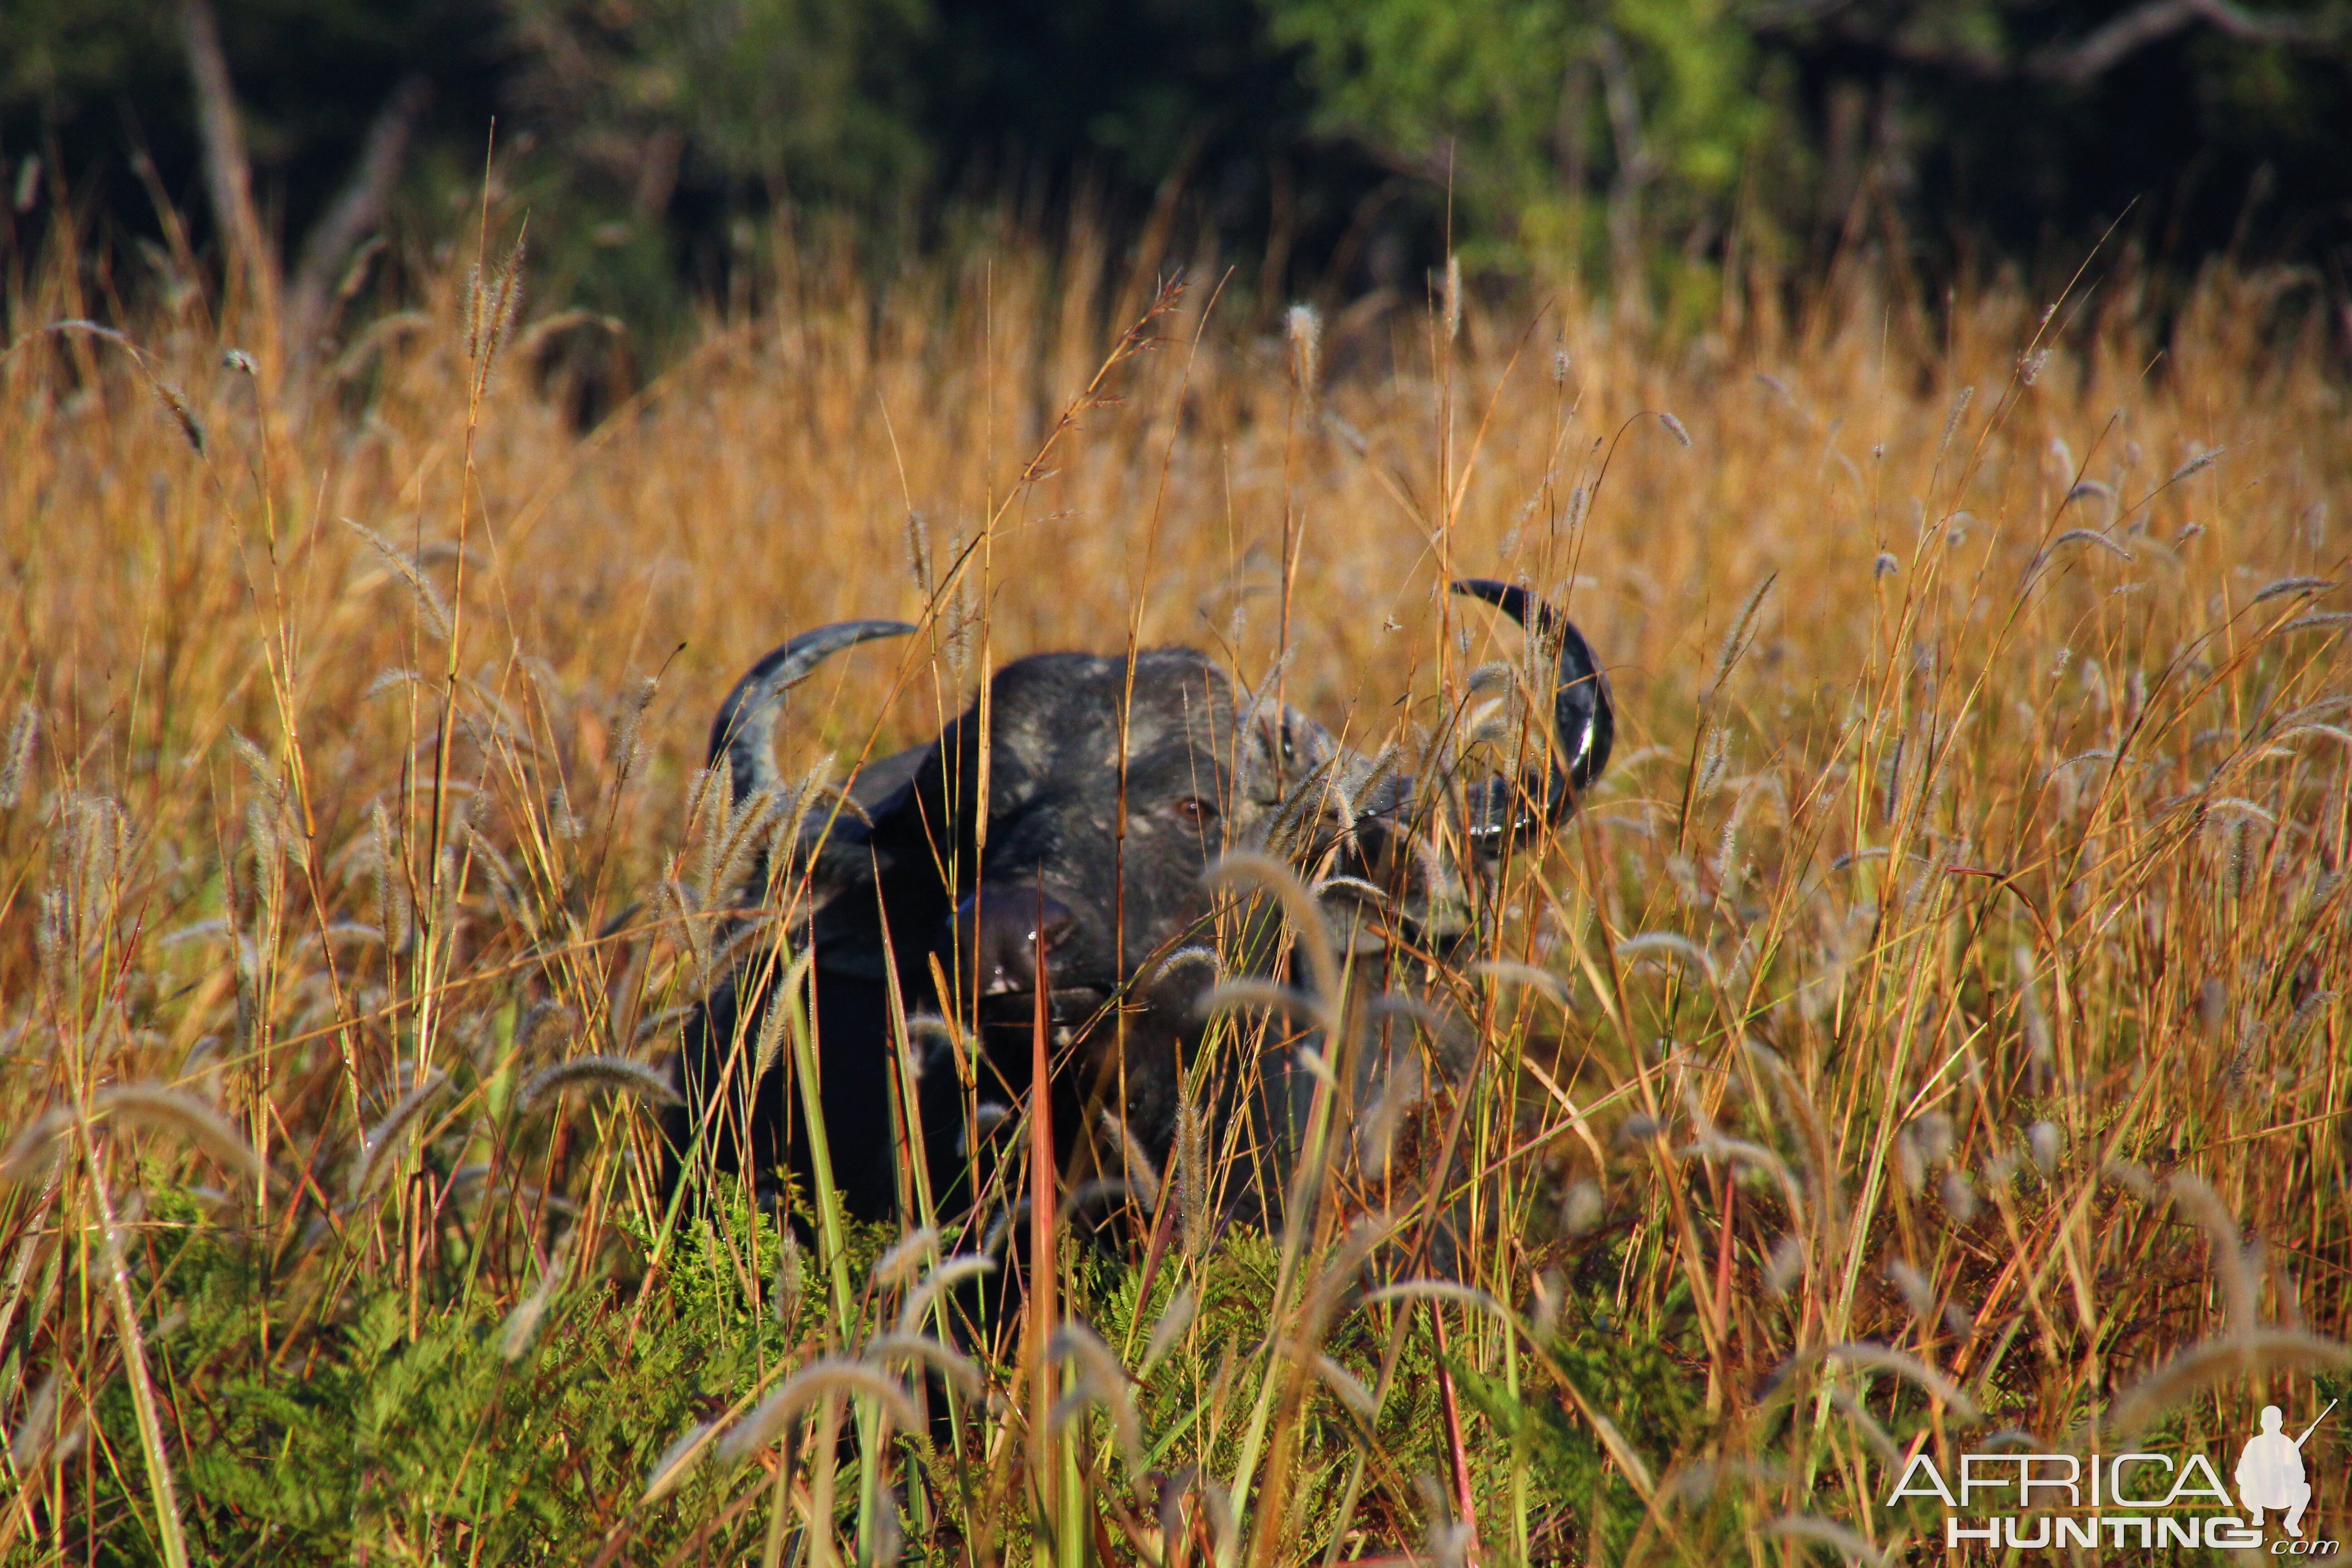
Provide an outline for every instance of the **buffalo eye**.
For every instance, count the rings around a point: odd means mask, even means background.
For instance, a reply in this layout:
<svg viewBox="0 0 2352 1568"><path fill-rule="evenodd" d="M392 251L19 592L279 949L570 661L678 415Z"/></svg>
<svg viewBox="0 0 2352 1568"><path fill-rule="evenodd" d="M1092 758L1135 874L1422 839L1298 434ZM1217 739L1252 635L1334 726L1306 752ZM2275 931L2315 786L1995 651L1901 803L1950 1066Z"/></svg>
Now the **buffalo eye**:
<svg viewBox="0 0 2352 1568"><path fill-rule="evenodd" d="M1219 811L1213 803L1197 796L1186 796L1174 803L1170 809L1181 822L1197 828L1205 827L1218 820Z"/></svg>

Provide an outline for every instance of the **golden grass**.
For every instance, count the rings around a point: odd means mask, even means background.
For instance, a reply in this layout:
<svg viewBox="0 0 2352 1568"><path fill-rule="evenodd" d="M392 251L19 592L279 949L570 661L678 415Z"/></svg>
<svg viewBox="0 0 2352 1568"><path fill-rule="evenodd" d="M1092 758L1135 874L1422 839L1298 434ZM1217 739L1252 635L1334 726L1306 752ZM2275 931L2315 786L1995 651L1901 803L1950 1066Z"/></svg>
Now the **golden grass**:
<svg viewBox="0 0 2352 1568"><path fill-rule="evenodd" d="M1668 343L1580 304L1410 312L1326 325L1304 388L1299 343L1227 321L1205 275L1097 374L1146 300L1081 244L1058 256L1012 245L875 283L806 256L758 319L726 322L584 439L535 384L530 324L499 334L459 279L296 387L192 301L120 323L139 350L58 322L91 308L55 272L17 299L0 381L0 535L14 588L0 659L17 725L0 779L0 1094L11 1152L0 1200L0 1556L26 1563L226 1555L812 1561L919 1549L927 1560L1321 1561L1411 1552L1496 1562L1940 1552L1936 1515L1885 1509L1893 1452L1959 1453L2004 1426L2077 1452L2157 1420L2187 1443L2235 1439L2267 1398L2315 1413L2347 1332L2352 698L2342 581L2352 489L2346 388L2260 280L2210 279L2162 343L2126 303L1984 293L1938 321L1854 285L1787 321L1752 303L1695 343ZM1367 747L1435 716L1501 636L1488 614L1435 591L1448 574L1521 574L1566 603L1613 669L1620 759L1551 856L1515 875L1484 975L1453 975L1492 1047L1456 1104L1487 1237L1456 1284L1335 1306L1370 1246L1333 1198L1279 1243L1251 1332L1220 1338L1215 1252L1182 1244L1127 1321L1057 1329L1047 1372L1008 1328L937 1455L882 1441L920 1359L973 1369L924 1331L941 1293L877 1341L924 1258L798 1257L746 1230L693 1253L656 1187L642 1079L621 1060L521 1086L571 1056L660 1061L700 963L713 880L688 803L710 713L739 670L794 629L856 616L930 616L931 636L838 659L793 701L786 769L919 739L962 705L980 670L1041 647L1192 642L1256 679L1288 647L1287 695ZM300 1522L215 1472L290 1461L295 1416L238 1417L226 1384L427 1402L431 1378L382 1392L403 1347L487 1323L484 1411L534 1363L550 1391L696 1331L708 1289L753 1359L627 1434L484 1415L426 1486L368 1447L341 1521ZM255 1348L196 1356L195 1235L257 1269ZM514 1443L564 1455L552 1521L516 1537L465 1485ZM1449 1375L1417 1447L1384 1425L1407 1332ZM1537 1428L1496 1404L1549 1412L1612 1479L1572 1499ZM2312 1467L2323 1534L2346 1509L2338 1422ZM1136 1284L1069 1252L1066 1317ZM1355 1312L1378 1324L1370 1358L1322 1338Z"/></svg>

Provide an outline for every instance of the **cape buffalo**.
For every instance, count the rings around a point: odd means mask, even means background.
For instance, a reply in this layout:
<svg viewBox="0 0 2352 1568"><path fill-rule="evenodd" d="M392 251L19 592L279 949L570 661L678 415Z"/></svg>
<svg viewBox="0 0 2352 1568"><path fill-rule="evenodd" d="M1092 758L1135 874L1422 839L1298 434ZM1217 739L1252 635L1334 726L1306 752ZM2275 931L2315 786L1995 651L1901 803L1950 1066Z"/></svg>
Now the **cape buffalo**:
<svg viewBox="0 0 2352 1568"><path fill-rule="evenodd" d="M753 879L749 902L782 920L780 940L753 943L688 1021L669 1134L674 1151L809 1190L814 1142L778 995L806 1023L831 1172L850 1214L865 1218L964 1210L983 1196L989 1130L1025 1100L1037 1049L1045 1048L1059 1159L1102 1133L1130 1169L1165 1170L1206 1025L1198 1004L1225 965L1210 940L1217 908L1203 876L1232 849L1260 849L1377 903L1381 919L1357 931L1368 951L1440 948L1465 929L1465 897L1519 835L1564 819L1607 762L1613 734L1609 684L1579 630L1521 587L1474 579L1453 584L1528 626L1551 690L1542 764L1467 786L1347 748L1305 713L1237 687L1202 652L1176 647L1117 657L1042 652L1010 662L937 738L862 768L845 791L787 786L772 758L782 694L835 650L915 629L890 620L839 623L797 636L754 666L722 705L710 735L709 760L729 769L736 814L781 814L788 826ZM1244 1109L1251 1139L1278 1167L1304 1089L1293 1039L1243 1096L1222 1068L1212 1098L1223 1128ZM1243 973L1264 969L1279 943L1238 942L1229 920L1223 950ZM1445 854L1430 847L1437 816L1451 828Z"/></svg>

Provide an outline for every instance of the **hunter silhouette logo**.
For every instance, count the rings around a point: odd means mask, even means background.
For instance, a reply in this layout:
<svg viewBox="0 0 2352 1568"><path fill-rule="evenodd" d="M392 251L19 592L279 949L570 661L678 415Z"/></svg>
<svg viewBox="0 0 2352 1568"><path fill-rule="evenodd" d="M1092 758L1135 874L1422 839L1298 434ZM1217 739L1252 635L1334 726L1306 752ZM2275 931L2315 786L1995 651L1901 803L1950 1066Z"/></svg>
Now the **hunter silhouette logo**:
<svg viewBox="0 0 2352 1568"><path fill-rule="evenodd" d="M2315 1493L2305 1462L2307 1443L2337 1405L2333 1399L2298 1436L2285 1431L2280 1406L2263 1406L2256 1433L2241 1448L2234 1471L2235 1499L2212 1456L2199 1451L2098 1453L1967 1451L1939 1461L1923 1443L1904 1466L1883 1506L1893 1510L1911 1500L1932 1500L1943 1506L1943 1545L2028 1551L2167 1552L2174 1549L2262 1552L2276 1557L2340 1559L2343 1543L2332 1539L2306 1539L2302 1526ZM2286 1538L2265 1542L2264 1514L2280 1514Z"/></svg>
<svg viewBox="0 0 2352 1568"><path fill-rule="evenodd" d="M2283 1429L2283 1412L2278 1405L2265 1405L2261 1413L2261 1432L2249 1439L2238 1461L2234 1474L2242 1504L2249 1511L2251 1526L2260 1528L2265 1510L2284 1512L2284 1525L2290 1536L2301 1538L2301 1520L2313 1493L2305 1474L2302 1447L2336 1405L2334 1400L2299 1436L2289 1438Z"/></svg>

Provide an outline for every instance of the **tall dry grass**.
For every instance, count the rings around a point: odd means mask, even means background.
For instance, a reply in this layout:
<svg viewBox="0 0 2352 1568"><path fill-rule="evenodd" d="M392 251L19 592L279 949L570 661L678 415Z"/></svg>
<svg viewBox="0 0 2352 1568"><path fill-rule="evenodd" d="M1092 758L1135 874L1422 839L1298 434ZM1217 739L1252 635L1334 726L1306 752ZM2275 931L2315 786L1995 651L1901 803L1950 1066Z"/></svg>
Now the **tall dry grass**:
<svg viewBox="0 0 2352 1568"><path fill-rule="evenodd" d="M2342 369L2262 279L2212 279L2162 342L2116 289L2053 302L1991 289L1937 317L1856 284L1784 319L1760 289L1696 342L1665 342L1580 303L1360 311L1253 335L1201 272L1103 374L1112 344L1152 303L1091 248L1000 245L877 282L826 255L802 255L757 319L711 321L696 348L585 437L539 374L561 324L514 308L500 252L302 374L238 357L250 318L215 321L200 292L108 322L62 268L25 286L0 373L0 531L12 580L0 795L0 1094L10 1140L0 1201L0 1556L21 1563L294 1556L363 1561L1153 1561L1866 1559L1941 1550L1936 1514L1884 1506L1897 1458L2017 1440L2053 1451L2233 1438L2266 1399L2315 1409L2346 1368L2351 710L2342 589L2352 468ZM662 1193L648 1109L724 899L692 800L708 717L739 669L793 629L852 616L925 616L927 637L838 660L793 702L787 770L919 739L961 706L983 670L1035 648L1191 642L1262 677L1368 748L1447 711L1501 634L1440 584L1518 574L1567 604L1613 669L1620 760L1541 863L1515 868L1479 970L1435 977L1481 1021L1479 1065L1432 1100L1475 1178L1458 1197L1484 1238L1451 1280L1419 1285L1412 1215L1333 1188L1283 1237L1213 1236L1196 1214L1164 1257L1063 1247L1051 1331L950 1322L959 1238L824 1233L810 1257L740 1205L701 1221ZM2338 1422L2314 1466L2322 1530L2347 1507Z"/></svg>

